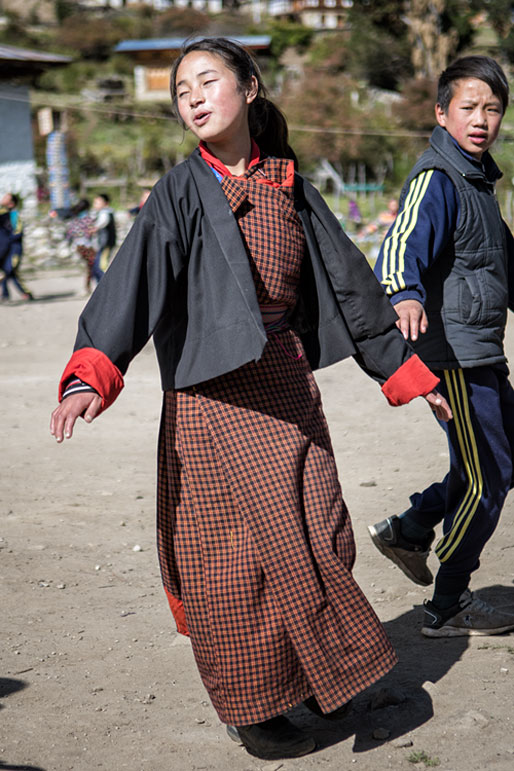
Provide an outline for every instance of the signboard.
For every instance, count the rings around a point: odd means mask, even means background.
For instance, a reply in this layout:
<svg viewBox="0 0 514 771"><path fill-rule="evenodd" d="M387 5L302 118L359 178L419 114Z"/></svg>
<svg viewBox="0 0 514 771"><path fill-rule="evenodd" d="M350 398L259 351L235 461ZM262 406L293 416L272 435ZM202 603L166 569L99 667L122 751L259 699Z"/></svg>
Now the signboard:
<svg viewBox="0 0 514 771"><path fill-rule="evenodd" d="M47 107L39 109L37 113L37 117L39 133L42 136L46 136L52 132L54 127L53 124L53 117L52 108Z"/></svg>

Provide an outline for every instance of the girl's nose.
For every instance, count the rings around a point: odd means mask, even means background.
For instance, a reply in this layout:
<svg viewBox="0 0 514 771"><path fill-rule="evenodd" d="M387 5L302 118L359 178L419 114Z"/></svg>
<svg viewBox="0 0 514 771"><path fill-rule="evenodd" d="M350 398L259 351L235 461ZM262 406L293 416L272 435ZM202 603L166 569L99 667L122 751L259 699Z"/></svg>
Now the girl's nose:
<svg viewBox="0 0 514 771"><path fill-rule="evenodd" d="M197 105L203 101L203 97L200 91L191 90L190 102L193 107Z"/></svg>

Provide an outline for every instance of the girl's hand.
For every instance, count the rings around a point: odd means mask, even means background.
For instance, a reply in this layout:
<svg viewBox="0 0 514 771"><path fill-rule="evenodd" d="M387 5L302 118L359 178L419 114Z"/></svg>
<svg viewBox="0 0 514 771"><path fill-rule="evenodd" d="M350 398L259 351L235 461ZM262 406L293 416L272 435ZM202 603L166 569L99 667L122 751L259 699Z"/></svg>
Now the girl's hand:
<svg viewBox="0 0 514 771"><path fill-rule="evenodd" d="M70 439L73 434L73 429L77 418L83 416L85 421L89 423L97 416L101 408L102 402L100 395L89 392L71 395L62 401L52 414L50 424L50 432L56 439L58 443L62 442L64 438Z"/></svg>
<svg viewBox="0 0 514 771"><path fill-rule="evenodd" d="M451 408L446 400L438 391L434 390L425 397L426 400L438 419L447 422L453 418Z"/></svg>

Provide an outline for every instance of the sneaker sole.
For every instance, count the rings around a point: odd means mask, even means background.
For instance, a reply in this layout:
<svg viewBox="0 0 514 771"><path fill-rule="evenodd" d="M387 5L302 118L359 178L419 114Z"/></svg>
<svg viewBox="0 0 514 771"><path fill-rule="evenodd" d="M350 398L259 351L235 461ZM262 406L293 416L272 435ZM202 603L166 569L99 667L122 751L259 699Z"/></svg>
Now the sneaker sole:
<svg viewBox="0 0 514 771"><path fill-rule="evenodd" d="M412 581L418 585L424 586L428 586L433 583L433 577L430 573L430 580L422 580L413 573L408 566L404 564L398 556L394 549L384 544L374 526L372 525L367 528L374 544L379 551L401 569L404 574Z"/></svg>
<svg viewBox="0 0 514 771"><path fill-rule="evenodd" d="M514 630L514 624L510 624L505 626L491 629L476 629L459 627L443 626L437 629L429 627L422 627L421 632L424 636L434 638L444 638L464 636L488 636L508 632Z"/></svg>

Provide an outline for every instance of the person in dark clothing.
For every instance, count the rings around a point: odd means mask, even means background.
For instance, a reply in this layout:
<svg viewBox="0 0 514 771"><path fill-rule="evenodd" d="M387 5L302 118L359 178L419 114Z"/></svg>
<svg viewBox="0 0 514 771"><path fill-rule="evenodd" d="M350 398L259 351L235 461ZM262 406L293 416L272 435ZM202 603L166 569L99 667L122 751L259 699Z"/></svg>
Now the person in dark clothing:
<svg viewBox="0 0 514 771"><path fill-rule="evenodd" d="M33 300L33 295L23 284L18 274L23 252L23 227L18 208L19 204L19 197L14 193L6 193L0 203L0 213L4 218L0 240L8 241L7 248L3 247L5 252L3 259L0 264L4 276L1 283L2 287L2 300L10 299L8 283L12 282L25 300ZM3 248L0 243L0 250Z"/></svg>
<svg viewBox="0 0 514 771"><path fill-rule="evenodd" d="M93 199L93 208L97 211L94 227L94 232L96 233L97 249L91 272L91 276L98 283L104 274L110 262L113 250L116 244L116 226L113 209L110 206L110 196L106 193L100 193Z"/></svg>
<svg viewBox="0 0 514 771"><path fill-rule="evenodd" d="M396 658L379 622L352 576L355 548L349 515L343 501L321 399L311 370L351 355L379 381L390 402L398 405L422 394L443 419L451 415L447 404L434 389L438 381L413 352L395 326L395 313L362 254L353 246L317 191L296 171L284 117L267 98L257 64L245 49L224 38L190 42L175 62L171 81L173 101L181 121L201 141L197 150L157 182L129 234L81 316L75 350L61 378L60 403L51 417L51 432L59 443L70 436L80 414L90 423L119 394L127 366L153 333L164 391L159 450L158 493L158 550L164 587L180 633L189 634L199 672L220 719L251 754L266 759L300 756L313 750L316 742L283 715L291 706L302 703L328 719L340 719L348 712L350 699L392 668Z"/></svg>
<svg viewBox="0 0 514 771"><path fill-rule="evenodd" d="M497 137L508 102L508 84L502 68L492 59L483 55L459 58L440 75L436 111L437 125L430 140L430 146L416 163L403 188L399 214L384 240L375 269L398 314L398 326L425 363L441 378L441 389L451 404L454 421L441 424L448 437L451 467L444 480L410 496L411 506L399 516L393 516L369 528L374 544L414 582L426 586L434 581L427 560L437 524L443 522L442 535L435 549L439 562L433 597L426 602L422 632L427 637L492 634L514 630L514 615L486 603L469 590L471 574L478 568L482 550L495 529L507 494L513 483L514 419L514 392L510 384L503 343L508 308L514 309L514 239L501 215L495 196L495 181L502 175L488 151Z"/></svg>

